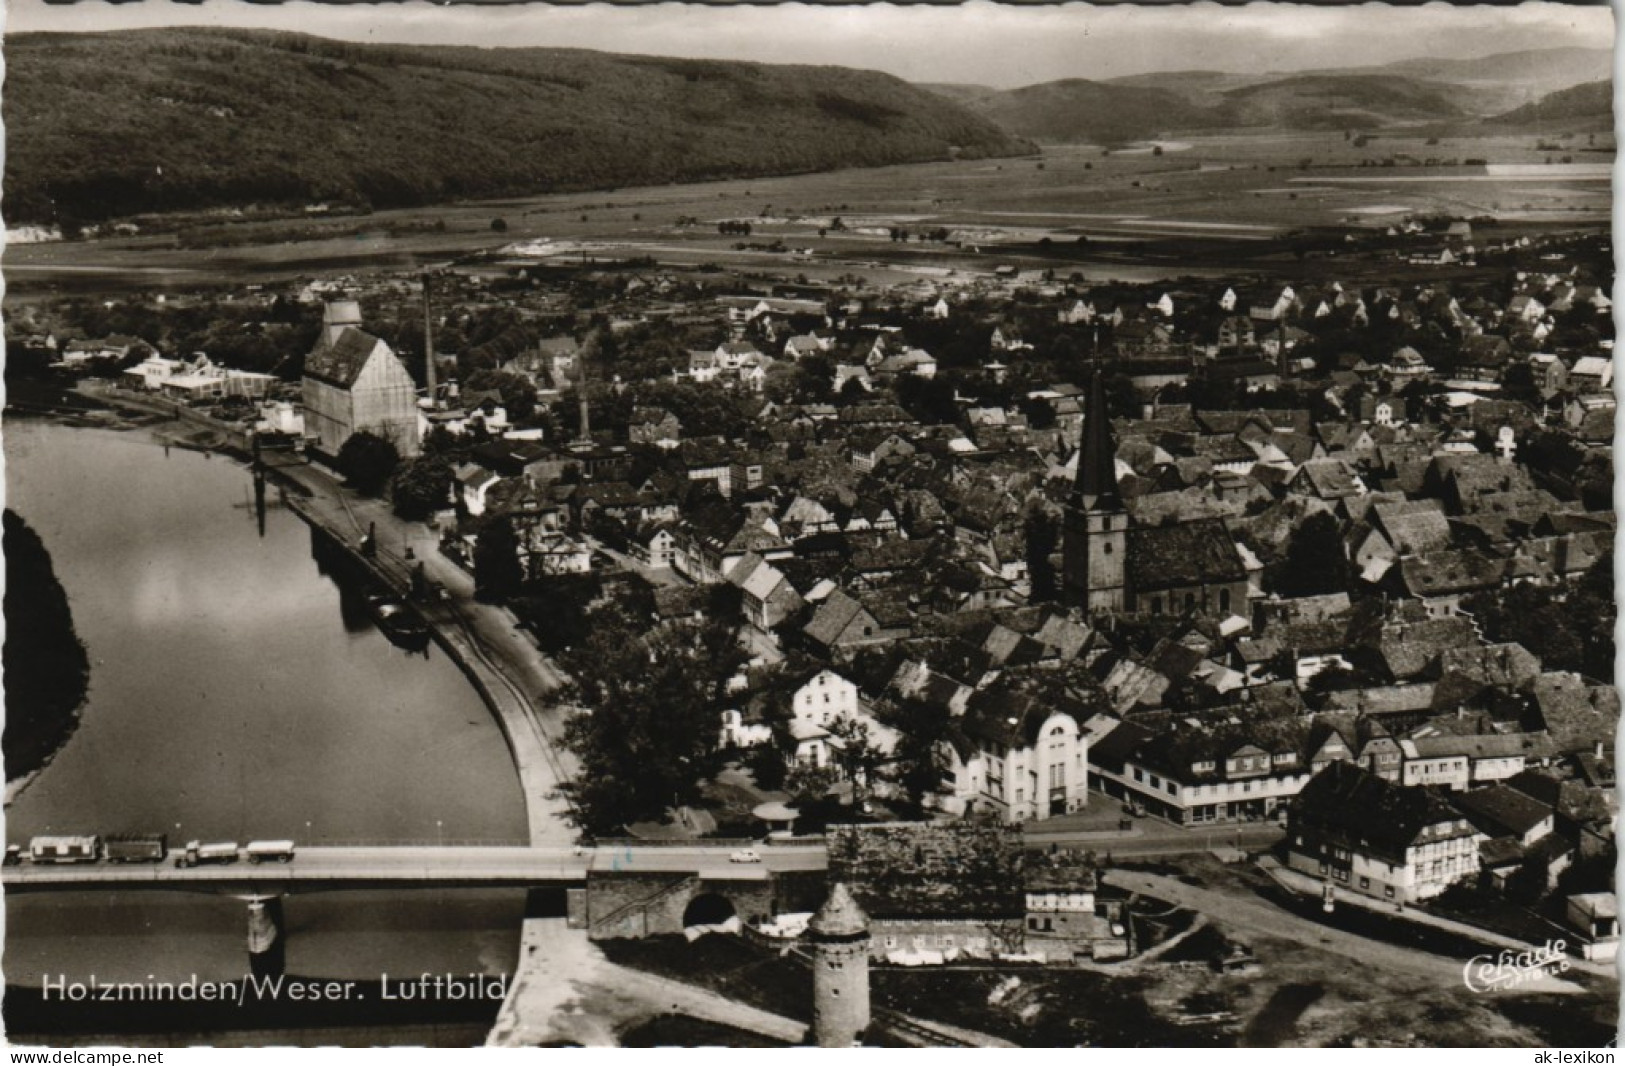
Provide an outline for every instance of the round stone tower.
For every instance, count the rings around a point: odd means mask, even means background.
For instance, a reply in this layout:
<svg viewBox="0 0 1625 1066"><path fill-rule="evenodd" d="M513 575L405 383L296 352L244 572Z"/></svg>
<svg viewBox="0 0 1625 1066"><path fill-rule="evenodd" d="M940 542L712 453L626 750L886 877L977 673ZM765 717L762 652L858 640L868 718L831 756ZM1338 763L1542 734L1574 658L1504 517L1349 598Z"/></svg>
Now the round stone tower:
<svg viewBox="0 0 1625 1066"><path fill-rule="evenodd" d="M870 1022L870 997L868 964L870 940L866 916L844 883L838 881L833 886L825 903L807 925L814 955L814 1002L812 1034L818 1047L853 1047Z"/></svg>

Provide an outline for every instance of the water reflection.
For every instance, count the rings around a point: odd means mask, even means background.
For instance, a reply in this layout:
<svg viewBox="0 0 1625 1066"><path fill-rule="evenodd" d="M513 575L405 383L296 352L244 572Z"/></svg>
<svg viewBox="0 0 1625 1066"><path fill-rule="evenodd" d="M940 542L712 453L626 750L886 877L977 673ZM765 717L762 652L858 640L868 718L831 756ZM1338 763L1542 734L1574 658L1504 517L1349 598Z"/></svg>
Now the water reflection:
<svg viewBox="0 0 1625 1066"><path fill-rule="evenodd" d="M168 459L139 435L21 423L6 426L9 502L39 532L67 589L78 629L92 658L92 687L80 728L53 763L7 811L11 841L41 832L168 831L224 838L276 837L324 841L435 839L524 840L525 822L518 782L498 727L460 671L442 654L406 655L376 630L366 606L366 588L345 578L304 523L286 509L268 507L263 540L240 517L251 474L238 464L209 462L197 453L173 448Z"/></svg>
<svg viewBox="0 0 1625 1066"><path fill-rule="evenodd" d="M92 662L91 690L78 730L54 761L6 811L8 841L45 833L167 832L171 840L287 838L306 843L449 841L524 842L526 827L518 781L500 731L459 670L443 654L411 655L391 645L371 622L363 588L347 581L295 514L266 502L267 486L243 466L179 448L157 447L149 436L8 419L5 427L8 503L36 529L52 556ZM27 982L46 972L241 973L247 968L242 903L205 896L76 893L7 899L6 979ZM340 894L296 898L289 906L289 969L307 974L500 970L512 966L523 894Z"/></svg>

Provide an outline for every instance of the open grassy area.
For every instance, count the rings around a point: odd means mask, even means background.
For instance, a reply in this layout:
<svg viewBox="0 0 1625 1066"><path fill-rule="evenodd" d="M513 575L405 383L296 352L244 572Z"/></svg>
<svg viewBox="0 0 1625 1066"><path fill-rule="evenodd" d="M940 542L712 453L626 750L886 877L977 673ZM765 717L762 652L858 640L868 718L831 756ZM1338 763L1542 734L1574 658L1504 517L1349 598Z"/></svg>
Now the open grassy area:
<svg viewBox="0 0 1625 1066"><path fill-rule="evenodd" d="M691 943L681 936L651 937L639 940L610 940L599 942L605 956L612 962L703 987L749 1005L799 1021L811 1022L812 980L810 972L796 961L772 955L738 938L711 934Z"/></svg>
<svg viewBox="0 0 1625 1066"><path fill-rule="evenodd" d="M1209 1023L1185 1024L1151 1006L1154 977L1112 977L1081 970L1027 970L1016 976L988 970L890 970L873 972L874 1002L925 1018L976 1029L1028 1047L1104 1046L1113 1047L1228 1046L1231 1042L1222 1027Z"/></svg>
<svg viewBox="0 0 1625 1066"><path fill-rule="evenodd" d="M1581 991L1559 994L1474 993L1459 979L1442 982L1352 961L1348 957L1305 942L1235 931L1210 916L1209 923L1169 950L1146 969L1148 1006L1167 1015L1213 1015L1230 1039L1242 1046L1600 1046L1618 1014L1618 982L1575 972L1565 975ZM1158 862L1155 872L1223 892L1260 895L1308 920L1383 942L1417 949L1462 962L1492 950L1480 942L1347 905L1326 916L1317 900L1297 900L1284 895L1261 871L1249 864L1226 865L1205 854ZM1256 954L1257 966L1242 974L1225 975L1205 963L1240 940Z"/></svg>
<svg viewBox="0 0 1625 1066"><path fill-rule="evenodd" d="M1441 984L1410 974L1351 964L1349 958L1291 940L1233 935L1220 923L1211 923L1155 962L1121 964L1118 973L1062 968L873 968L871 986L874 1005L1003 1037L1024 1046L1595 1046L1601 1044L1617 1012L1617 984L1601 980L1580 982L1583 991L1564 995L1477 994L1458 982ZM701 985L745 1003L798 1020L810 1020L811 976L804 966L731 937L709 936L690 944L678 936L603 943L605 954L618 963ZM725 1045L727 1034L693 1031L688 1022L669 1021L627 1038L655 1043L667 1040ZM1205 962L1238 939L1254 950L1258 965L1244 973L1223 974Z"/></svg>
<svg viewBox="0 0 1625 1066"><path fill-rule="evenodd" d="M1113 153L1087 146L1047 146L1042 158L945 162L434 206L313 222L253 223L267 238L219 248L183 248L173 233L8 248L8 283L23 290L169 288L268 280L348 270L409 269L538 240L562 242L566 262L582 253L567 242L595 242L585 253L593 259L649 258L680 267L712 263L743 270L822 279L855 273L882 284L951 271L986 273L1002 261L1135 280L1230 269L1272 249L1268 242L1284 230L1330 226L1380 227L1405 213L1489 216L1553 226L1602 223L1608 216L1609 186L1560 163L1611 164L1611 138L1599 137L1595 153L1577 136L1558 153L1539 151L1532 137L1406 137L1384 133L1360 148L1336 133L1188 137L1188 148L1162 155ZM894 224L918 230L945 227L968 240L966 249L934 242L895 244L887 231ZM752 219L751 245L785 244L785 253L733 248L742 239L715 231L721 219ZM1539 165L1556 155L1548 173L1496 177L1462 160ZM1268 268L1292 267L1290 253ZM828 228L839 216L845 231Z"/></svg>
<svg viewBox="0 0 1625 1066"><path fill-rule="evenodd" d="M620 1046L630 1048L687 1047L717 1047L752 1048L789 1046L760 1035L721 1024L674 1014L662 1014L630 1028L620 1034Z"/></svg>

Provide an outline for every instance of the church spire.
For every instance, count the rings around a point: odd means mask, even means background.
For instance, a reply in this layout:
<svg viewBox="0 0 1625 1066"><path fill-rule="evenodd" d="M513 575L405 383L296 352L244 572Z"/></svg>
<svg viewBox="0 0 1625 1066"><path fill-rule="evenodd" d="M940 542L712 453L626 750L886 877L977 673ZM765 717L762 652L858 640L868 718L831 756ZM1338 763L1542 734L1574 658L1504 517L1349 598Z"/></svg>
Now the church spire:
<svg viewBox="0 0 1625 1066"><path fill-rule="evenodd" d="M1088 396L1081 453L1078 460L1072 499L1086 510L1123 510L1123 505L1117 488L1115 448L1101 375L1098 369L1092 375Z"/></svg>

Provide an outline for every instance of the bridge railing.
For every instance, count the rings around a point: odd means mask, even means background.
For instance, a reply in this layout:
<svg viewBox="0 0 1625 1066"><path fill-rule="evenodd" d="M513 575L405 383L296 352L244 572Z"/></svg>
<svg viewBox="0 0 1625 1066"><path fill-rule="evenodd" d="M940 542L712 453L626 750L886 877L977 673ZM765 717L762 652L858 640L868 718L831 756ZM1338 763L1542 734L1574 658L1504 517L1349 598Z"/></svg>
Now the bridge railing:
<svg viewBox="0 0 1625 1066"><path fill-rule="evenodd" d="M300 848L350 848L373 847L384 848L495 847L527 848L532 845L523 838L495 838L451 837L441 838L353 838L300 841L295 838L296 850ZM542 845L549 848L568 848L574 846L568 842L562 842L556 845Z"/></svg>
<svg viewBox="0 0 1625 1066"><path fill-rule="evenodd" d="M682 839L645 839L626 837L598 838L586 845L604 850L631 848L641 849L650 848L693 848L697 847L716 848L746 848L758 846L765 842L759 838L704 838Z"/></svg>

